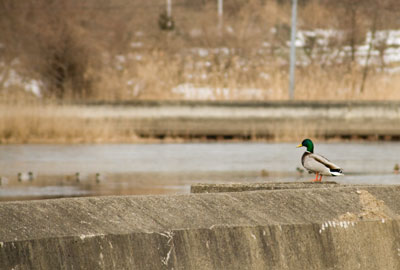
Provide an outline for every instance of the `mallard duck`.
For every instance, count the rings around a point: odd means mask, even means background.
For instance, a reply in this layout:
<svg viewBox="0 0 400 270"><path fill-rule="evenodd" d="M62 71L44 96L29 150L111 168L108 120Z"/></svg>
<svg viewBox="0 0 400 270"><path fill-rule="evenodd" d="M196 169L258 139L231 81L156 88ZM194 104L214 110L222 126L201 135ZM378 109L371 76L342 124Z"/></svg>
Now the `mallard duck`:
<svg viewBox="0 0 400 270"><path fill-rule="evenodd" d="M324 157L320 155L314 153L314 147L313 142L309 139L305 139L296 147L306 147L307 149L302 156L301 160L303 167L312 173L316 173L316 178L312 181L317 182L322 182L322 176L325 175L334 176L338 176L343 175L341 168ZM320 177L318 180L318 175Z"/></svg>

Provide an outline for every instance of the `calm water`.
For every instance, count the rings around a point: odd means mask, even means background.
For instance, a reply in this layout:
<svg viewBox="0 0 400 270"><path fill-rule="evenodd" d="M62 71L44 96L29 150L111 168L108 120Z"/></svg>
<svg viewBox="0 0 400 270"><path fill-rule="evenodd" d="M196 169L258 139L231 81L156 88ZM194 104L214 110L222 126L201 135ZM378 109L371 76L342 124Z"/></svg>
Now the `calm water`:
<svg viewBox="0 0 400 270"><path fill-rule="evenodd" d="M296 148L297 143L205 143L203 144L137 144L85 145L10 145L0 146L0 175L3 179L0 189L0 200L102 195L125 194L143 194L188 193L190 184L197 182L251 182L274 181L302 181L312 179L312 175L305 174L301 175L296 171L296 167L301 167L300 158L305 148ZM322 154L342 167L347 176L336 178L324 178L343 183L400 184L400 175L393 174L393 168L396 163L400 163L400 143L369 143L339 143L319 144L315 145L315 152ZM21 171L24 179L28 171L34 172L34 181L25 180L19 183L16 176ZM262 170L267 171L269 175L261 174ZM79 182L75 175L79 171ZM96 181L96 173L101 174Z"/></svg>

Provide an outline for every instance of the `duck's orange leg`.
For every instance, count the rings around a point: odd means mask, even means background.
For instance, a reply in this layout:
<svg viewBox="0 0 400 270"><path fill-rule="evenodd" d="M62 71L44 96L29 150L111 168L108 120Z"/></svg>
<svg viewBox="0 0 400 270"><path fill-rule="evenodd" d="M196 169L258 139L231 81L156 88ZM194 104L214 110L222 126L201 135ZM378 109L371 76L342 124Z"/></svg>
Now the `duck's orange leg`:
<svg viewBox="0 0 400 270"><path fill-rule="evenodd" d="M311 181L314 182L318 182L318 177L319 175L317 171L316 176L317 177L313 180Z"/></svg>
<svg viewBox="0 0 400 270"><path fill-rule="evenodd" d="M322 181L322 177L323 175L321 173L319 180L320 183Z"/></svg>

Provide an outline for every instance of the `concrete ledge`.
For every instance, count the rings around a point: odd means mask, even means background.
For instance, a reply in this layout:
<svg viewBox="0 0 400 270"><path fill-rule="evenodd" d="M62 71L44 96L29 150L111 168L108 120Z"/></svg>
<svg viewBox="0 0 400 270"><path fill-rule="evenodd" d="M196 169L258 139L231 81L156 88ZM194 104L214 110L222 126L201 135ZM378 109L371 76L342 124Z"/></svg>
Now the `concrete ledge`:
<svg viewBox="0 0 400 270"><path fill-rule="evenodd" d="M187 195L76 198L38 201L0 203L0 269L295 269L400 269L400 186L383 186L379 187L347 187L304 189L295 189Z"/></svg>
<svg viewBox="0 0 400 270"><path fill-rule="evenodd" d="M230 192L241 192L245 191L268 190L295 189L312 188L327 188L340 187L341 185L335 182L331 181L326 181L322 182L274 182L252 183L230 183L218 184L200 183L191 185L191 193L207 193Z"/></svg>

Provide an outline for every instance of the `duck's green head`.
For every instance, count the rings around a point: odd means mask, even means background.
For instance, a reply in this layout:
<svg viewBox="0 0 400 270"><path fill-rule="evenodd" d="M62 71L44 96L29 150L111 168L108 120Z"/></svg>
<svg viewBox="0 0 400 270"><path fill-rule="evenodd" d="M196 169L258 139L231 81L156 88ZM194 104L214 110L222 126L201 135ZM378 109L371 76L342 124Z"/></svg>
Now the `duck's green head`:
<svg viewBox="0 0 400 270"><path fill-rule="evenodd" d="M313 142L309 139L304 139L301 144L300 144L296 147L303 147L303 146L307 148L307 151L313 153L314 147Z"/></svg>

